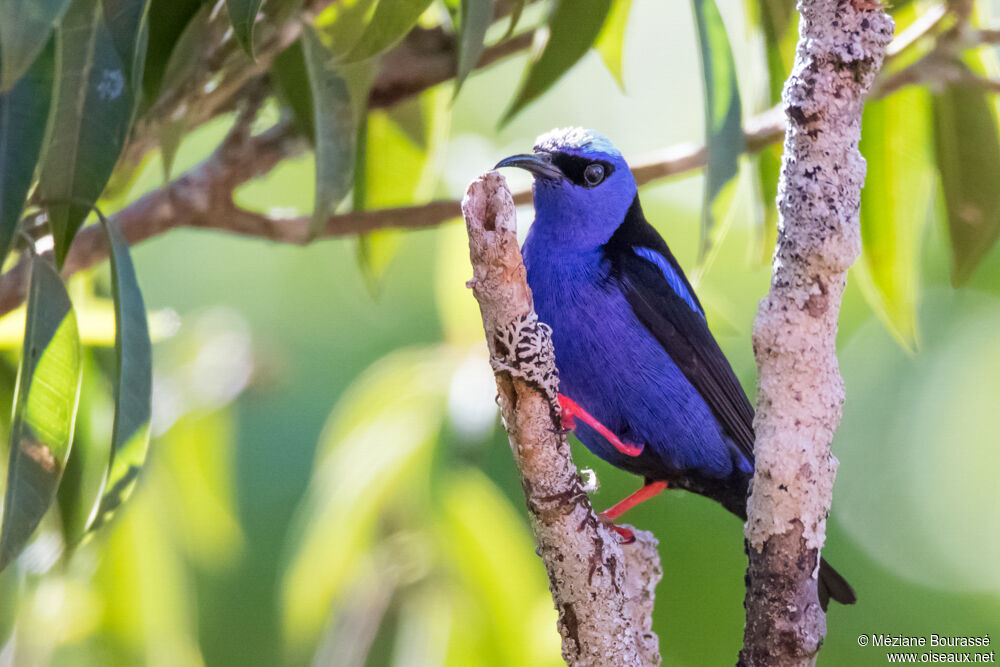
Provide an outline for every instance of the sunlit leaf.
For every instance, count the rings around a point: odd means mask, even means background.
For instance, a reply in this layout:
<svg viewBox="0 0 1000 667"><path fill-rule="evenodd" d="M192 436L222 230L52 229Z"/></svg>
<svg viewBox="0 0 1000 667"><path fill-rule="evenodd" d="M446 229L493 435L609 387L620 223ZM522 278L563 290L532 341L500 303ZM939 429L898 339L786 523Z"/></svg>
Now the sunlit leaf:
<svg viewBox="0 0 1000 667"><path fill-rule="evenodd" d="M9 90L27 71L49 41L50 33L68 7L70 0L0 0L0 82L0 92Z"/></svg>
<svg viewBox="0 0 1000 667"><path fill-rule="evenodd" d="M7 257L36 167L44 138L51 100L54 70L55 47L53 39L49 39L48 46L41 52L29 71L10 91L0 94L0 266Z"/></svg>
<svg viewBox="0 0 1000 667"><path fill-rule="evenodd" d="M777 239L777 225L778 215L776 201L781 165L781 146L769 146L761 151L756 157L756 167L758 171L758 181L762 211L761 227L759 237L760 246L758 256L761 263L769 263L772 257Z"/></svg>
<svg viewBox="0 0 1000 667"><path fill-rule="evenodd" d="M744 148L744 136L741 124L741 106L734 60L723 21L714 0L693 0L698 35L705 96L705 135L708 155L704 181L701 240L699 254L703 259L709 250L712 230L716 222L713 207L716 197L738 172L739 157Z"/></svg>
<svg viewBox="0 0 1000 667"><path fill-rule="evenodd" d="M314 475L294 531L294 548L284 581L285 634L292 646L300 646L316 635L339 595L343 594L371 541L379 518L393 501L411 509L415 500L413 490L426 482L433 450L444 416L448 382L457 360L447 350L428 349L400 351L374 365L346 392L329 421L318 450Z"/></svg>
<svg viewBox="0 0 1000 667"><path fill-rule="evenodd" d="M347 82L329 63L330 56L311 27L304 25L302 37L303 52L311 89L316 132L315 141L316 187L314 210L310 225L310 234L314 235L321 231L330 212L351 191L356 147L356 119Z"/></svg>
<svg viewBox="0 0 1000 667"><path fill-rule="evenodd" d="M431 0L379 0L371 20L357 42L345 57L347 61L357 61L369 58L388 49L397 43L413 28L420 16L431 4Z"/></svg>
<svg viewBox="0 0 1000 667"><path fill-rule="evenodd" d="M484 48L486 33L492 21L495 8L496 0L462 0L458 55L458 65L455 88L456 94L469 74L475 67Z"/></svg>
<svg viewBox="0 0 1000 667"><path fill-rule="evenodd" d="M920 260L920 241L933 185L933 176L927 142L929 127L929 108L926 91L912 86L882 100L866 104L862 124L864 129L860 149L867 162L867 172L861 201L862 261L857 268L865 295L872 307L897 339L908 349L913 349L917 343L916 307Z"/></svg>
<svg viewBox="0 0 1000 667"><path fill-rule="evenodd" d="M62 265L73 238L107 183L125 142L135 99L130 76L135 63L132 58L123 59L119 49L126 40L124 28L139 29L124 12L114 16L104 13L99 0L73 0L57 33L58 82L51 136L40 176L39 195L46 202L54 238L57 263ZM131 43L135 46L141 43L137 36Z"/></svg>
<svg viewBox="0 0 1000 667"><path fill-rule="evenodd" d="M255 58L254 40L254 30L256 19L262 0L226 0L227 10L236 36L243 48L251 58Z"/></svg>
<svg viewBox="0 0 1000 667"><path fill-rule="evenodd" d="M28 317L25 329L23 354L16 393L0 545L0 569L6 567L21 551L53 501L70 451L81 383L81 355L75 315L61 278L53 266L43 259L33 260L28 295Z"/></svg>
<svg viewBox="0 0 1000 667"><path fill-rule="evenodd" d="M115 304L116 330L115 412L109 466L100 503L94 509L89 521L90 527L98 526L108 513L114 511L130 494L145 460L149 439L152 384L152 350L145 308L127 243L120 231L113 223L102 217L101 221L109 242L113 295Z"/></svg>
<svg viewBox="0 0 1000 667"><path fill-rule="evenodd" d="M620 88L624 91L623 54L626 30L631 7L631 0L614 0L610 13L595 43L595 47L601 56L605 65L617 82Z"/></svg>
<svg viewBox="0 0 1000 667"><path fill-rule="evenodd" d="M790 71L795 52L797 33L796 27L798 14L795 10L795 0L763 0L748 2L748 6L759 6L759 20L764 38L767 64L769 89L769 104L779 103L784 82Z"/></svg>
<svg viewBox="0 0 1000 667"><path fill-rule="evenodd" d="M502 118L502 123L506 123L524 108L547 90L564 74L584 56L599 35L611 8L611 0L557 0L546 29L539 31L533 56L513 102Z"/></svg>
<svg viewBox="0 0 1000 667"><path fill-rule="evenodd" d="M327 6L314 21L314 25L324 41L324 45L337 57L343 57L352 49L364 32L366 21L371 18L371 10L376 0L341 0Z"/></svg>
<svg viewBox="0 0 1000 667"><path fill-rule="evenodd" d="M951 283L956 286L965 283L1000 235L1000 193L997 188L1000 178L1000 140L997 128L997 114L989 93L977 87L956 84L945 86L942 92L932 96L935 153L945 200L952 251Z"/></svg>

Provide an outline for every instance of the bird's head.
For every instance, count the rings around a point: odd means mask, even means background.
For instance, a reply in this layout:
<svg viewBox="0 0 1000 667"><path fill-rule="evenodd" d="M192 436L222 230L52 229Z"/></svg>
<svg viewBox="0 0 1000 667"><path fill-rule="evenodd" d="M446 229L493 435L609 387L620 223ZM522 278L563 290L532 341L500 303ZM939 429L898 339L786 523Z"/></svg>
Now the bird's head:
<svg viewBox="0 0 1000 667"><path fill-rule="evenodd" d="M518 167L530 171L534 177L535 228L546 236L549 241L585 250L599 247L609 239L623 220L637 193L636 183L627 164L618 150L602 134L581 128L554 129L537 139L533 153L513 155L500 161L495 168Z"/></svg>

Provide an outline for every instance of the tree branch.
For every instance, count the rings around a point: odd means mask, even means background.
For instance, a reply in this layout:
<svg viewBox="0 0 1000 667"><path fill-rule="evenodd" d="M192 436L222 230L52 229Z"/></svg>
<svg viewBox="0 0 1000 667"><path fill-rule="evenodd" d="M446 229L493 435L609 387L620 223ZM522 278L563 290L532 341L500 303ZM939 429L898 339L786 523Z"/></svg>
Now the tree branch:
<svg viewBox="0 0 1000 667"><path fill-rule="evenodd" d="M658 641L651 629L654 589L662 573L655 539L649 532L634 530L638 542L623 549L612 532L595 517L559 425L558 381L549 327L537 321L517 240L514 202L502 176L492 171L471 183L462 205L468 230L474 277L469 283L480 307L497 384L500 407L523 484L539 554L545 564L558 617L564 661L571 666L635 666L659 664Z"/></svg>
<svg viewBox="0 0 1000 667"><path fill-rule="evenodd" d="M859 206L866 165L858 150L864 101L880 69L893 31L892 21L880 8L872 10L856 0L800 0L801 24L796 60L782 95L788 120L778 198L779 228L770 292L760 304L752 335L758 368L755 469L745 530L749 559L745 636L739 664L756 667L813 665L827 628L817 593L817 574L837 463L829 448L840 419L844 394L836 356L837 319L848 269L860 252Z"/></svg>

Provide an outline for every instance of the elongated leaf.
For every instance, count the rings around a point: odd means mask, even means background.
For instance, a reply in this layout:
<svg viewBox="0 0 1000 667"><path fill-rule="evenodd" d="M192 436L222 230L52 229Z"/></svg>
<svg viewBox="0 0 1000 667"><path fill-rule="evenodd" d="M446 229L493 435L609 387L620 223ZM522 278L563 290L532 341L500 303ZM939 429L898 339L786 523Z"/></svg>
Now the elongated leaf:
<svg viewBox="0 0 1000 667"><path fill-rule="evenodd" d="M462 0L457 72L455 90L456 94L469 74L475 67L484 49L486 33L492 21L495 8L496 0Z"/></svg>
<svg viewBox="0 0 1000 667"><path fill-rule="evenodd" d="M618 84L620 89L624 90L623 54L625 37L631 6L631 0L614 0L611 11L595 43L595 47L601 56L605 65Z"/></svg>
<svg viewBox="0 0 1000 667"><path fill-rule="evenodd" d="M313 236L321 230L329 213L351 190L356 144L356 121L347 81L327 63L330 56L311 27L304 26L302 37L303 49L312 95L316 134L315 139L316 186L314 211L309 231Z"/></svg>
<svg viewBox="0 0 1000 667"><path fill-rule="evenodd" d="M47 43L53 27L57 24L69 5L69 0L0 0L0 92L10 90L17 81L26 73Z"/></svg>
<svg viewBox="0 0 1000 667"><path fill-rule="evenodd" d="M70 450L81 384L81 354L76 318L66 290L57 271L44 259L33 260L28 295L28 316L26 322L23 353L15 399L7 482L0 539L0 569L6 567L21 551L53 501Z"/></svg>
<svg viewBox="0 0 1000 667"><path fill-rule="evenodd" d="M880 101L866 104L862 124L864 129L860 149L867 162L867 173L861 201L862 260L857 267L863 292L875 312L904 347L912 351L917 342L916 305L919 277L920 241L930 202L933 178L927 139L929 128L929 105L926 91L916 87L910 87Z"/></svg>
<svg viewBox="0 0 1000 667"><path fill-rule="evenodd" d="M549 19L547 31L538 31L545 45L535 51L536 55L528 66L526 73L512 104L502 118L501 124L505 124L528 104L536 99L543 93L584 56L599 35L611 8L611 0L558 0Z"/></svg>
<svg viewBox="0 0 1000 667"><path fill-rule="evenodd" d="M932 101L935 152L945 200L952 251L951 284L958 286L965 283L1000 235L1000 192L996 186L1000 181L1000 141L997 130L997 113L987 92L970 86L948 85L941 94L934 95Z"/></svg>
<svg viewBox="0 0 1000 667"><path fill-rule="evenodd" d="M183 46L180 41L181 36L202 7L202 0L168 0L152 2L149 11L149 33L147 55L145 62L143 81L143 93L150 104L156 100L169 62L174 53Z"/></svg>
<svg viewBox="0 0 1000 667"><path fill-rule="evenodd" d="M134 57L123 58L119 49L129 42L136 48L144 44L138 35L130 42L125 34L128 29L139 30L128 11L105 16L99 0L73 0L58 32L58 81L51 137L43 164L39 186L40 197L47 202L50 225L53 231L57 264L62 265L73 238L107 183L125 141L135 101L131 74L136 65Z"/></svg>
<svg viewBox="0 0 1000 667"><path fill-rule="evenodd" d="M149 37L148 18L151 0L101 0L106 24L113 43L125 68L125 75L133 92L133 99L137 101L142 87L142 80Z"/></svg>
<svg viewBox="0 0 1000 667"><path fill-rule="evenodd" d="M256 19L262 0L226 0L227 9L234 32L244 49L253 60L255 57L253 38Z"/></svg>
<svg viewBox="0 0 1000 667"><path fill-rule="evenodd" d="M115 411L109 467L100 503L95 507L88 523L91 528L96 527L127 498L144 463L148 446L150 429L152 382L152 351L145 307L131 258L128 244L116 226L102 216L101 221L109 241L113 293L115 305L116 337Z"/></svg>
<svg viewBox="0 0 1000 667"><path fill-rule="evenodd" d="M704 81L706 146L708 154L704 183L700 255L703 259L709 250L711 233L715 223L713 208L716 198L738 172L738 161L744 147L744 137L741 124L741 105L733 56L721 16L714 0L693 0L694 10L700 47L700 54Z"/></svg>
<svg viewBox="0 0 1000 667"><path fill-rule="evenodd" d="M395 45L413 28L420 16L431 4L431 0L379 0L371 20L357 42L344 59L349 62L364 60L380 53Z"/></svg>
<svg viewBox="0 0 1000 667"><path fill-rule="evenodd" d="M7 257L36 167L44 138L51 100L54 73L55 51L54 39L50 38L48 44L27 73L10 91L0 94L0 266Z"/></svg>
<svg viewBox="0 0 1000 667"><path fill-rule="evenodd" d="M514 32L517 27L526 4L526 0L513 0L508 28L503 37L504 40L510 37Z"/></svg>
<svg viewBox="0 0 1000 667"><path fill-rule="evenodd" d="M783 84L790 71L795 52L797 32L795 28L798 14L795 10L795 0L760 0L759 5L759 19L765 43L769 88L769 104L775 104L780 101ZM752 2L747 5L757 5L757 2Z"/></svg>
<svg viewBox="0 0 1000 667"><path fill-rule="evenodd" d="M300 132L312 141L315 136L315 123L313 113L313 103L301 40L298 40L279 53L273 61L270 74L276 85L277 92L284 104L291 110L294 121Z"/></svg>

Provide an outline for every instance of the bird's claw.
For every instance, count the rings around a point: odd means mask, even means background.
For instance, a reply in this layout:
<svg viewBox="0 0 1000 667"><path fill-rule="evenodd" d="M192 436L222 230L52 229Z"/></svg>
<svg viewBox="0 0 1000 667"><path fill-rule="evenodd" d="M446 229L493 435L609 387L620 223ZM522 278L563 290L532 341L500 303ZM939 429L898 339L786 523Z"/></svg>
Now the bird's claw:
<svg viewBox="0 0 1000 667"><path fill-rule="evenodd" d="M626 545L634 543L636 539L633 531L627 528L615 524L613 519L602 513L598 514L598 519L607 527L618 535L619 539L619 544Z"/></svg>

